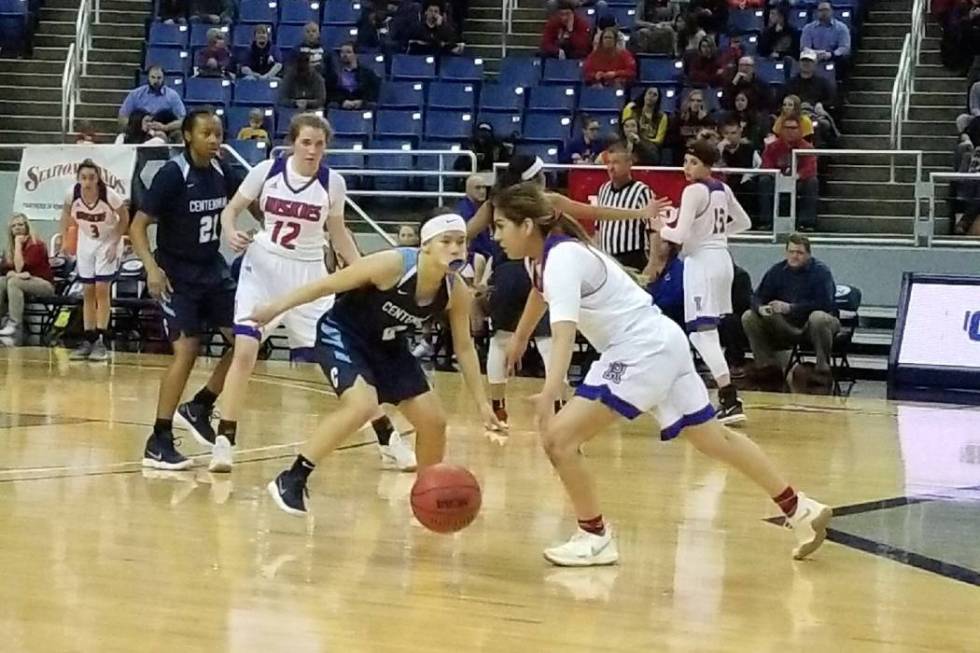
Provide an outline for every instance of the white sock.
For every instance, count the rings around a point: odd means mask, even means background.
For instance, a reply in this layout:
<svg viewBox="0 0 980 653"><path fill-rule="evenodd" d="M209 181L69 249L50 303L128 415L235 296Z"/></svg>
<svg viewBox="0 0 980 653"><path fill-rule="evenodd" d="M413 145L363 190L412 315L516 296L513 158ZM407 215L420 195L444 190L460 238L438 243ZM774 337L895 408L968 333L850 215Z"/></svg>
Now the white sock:
<svg viewBox="0 0 980 653"><path fill-rule="evenodd" d="M721 346L717 328L703 331L696 331L689 334L689 339L708 367L714 379L718 379L729 374L729 369Z"/></svg>

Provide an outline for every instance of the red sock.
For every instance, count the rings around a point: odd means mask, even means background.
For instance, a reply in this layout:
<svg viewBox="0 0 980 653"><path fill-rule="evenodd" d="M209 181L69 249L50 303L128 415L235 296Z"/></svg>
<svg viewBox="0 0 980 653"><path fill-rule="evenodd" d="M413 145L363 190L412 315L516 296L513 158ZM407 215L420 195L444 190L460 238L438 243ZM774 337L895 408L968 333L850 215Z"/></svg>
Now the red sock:
<svg viewBox="0 0 980 653"><path fill-rule="evenodd" d="M601 514L591 519L583 520L578 520L578 524L581 529L595 535L601 536L605 534L605 528L602 515Z"/></svg>
<svg viewBox="0 0 980 653"><path fill-rule="evenodd" d="M787 517L791 517L795 512L798 501L797 493L791 486L787 486L787 488L777 496L773 497L773 501L777 504Z"/></svg>

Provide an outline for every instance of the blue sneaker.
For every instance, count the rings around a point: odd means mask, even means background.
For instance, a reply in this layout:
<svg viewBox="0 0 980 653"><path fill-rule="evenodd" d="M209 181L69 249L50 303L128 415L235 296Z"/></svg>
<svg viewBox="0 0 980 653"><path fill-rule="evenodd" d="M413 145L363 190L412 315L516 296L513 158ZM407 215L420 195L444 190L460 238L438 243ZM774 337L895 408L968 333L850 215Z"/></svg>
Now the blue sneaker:
<svg viewBox="0 0 980 653"><path fill-rule="evenodd" d="M308 491L304 483L294 480L287 471L283 471L272 481L267 485L267 490L279 508L291 515L303 517L307 514L306 501Z"/></svg>
<svg viewBox="0 0 980 653"><path fill-rule="evenodd" d="M216 439L216 433L211 422L214 408L188 401L179 405L173 420L180 426L188 430L201 445L210 448L214 446Z"/></svg>
<svg viewBox="0 0 980 653"><path fill-rule="evenodd" d="M173 433L153 433L148 439L146 444L142 463L143 467L162 470L185 470L193 466L193 461L185 457L176 448Z"/></svg>

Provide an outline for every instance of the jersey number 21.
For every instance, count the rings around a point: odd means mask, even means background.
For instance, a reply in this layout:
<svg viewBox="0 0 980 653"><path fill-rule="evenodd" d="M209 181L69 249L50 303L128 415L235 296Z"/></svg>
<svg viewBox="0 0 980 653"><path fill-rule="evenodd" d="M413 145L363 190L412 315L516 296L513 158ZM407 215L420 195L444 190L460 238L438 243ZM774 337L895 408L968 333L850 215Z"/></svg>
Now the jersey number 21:
<svg viewBox="0 0 980 653"><path fill-rule="evenodd" d="M200 218L199 243L203 244L218 240L220 232L220 223L218 214L212 215L205 215Z"/></svg>

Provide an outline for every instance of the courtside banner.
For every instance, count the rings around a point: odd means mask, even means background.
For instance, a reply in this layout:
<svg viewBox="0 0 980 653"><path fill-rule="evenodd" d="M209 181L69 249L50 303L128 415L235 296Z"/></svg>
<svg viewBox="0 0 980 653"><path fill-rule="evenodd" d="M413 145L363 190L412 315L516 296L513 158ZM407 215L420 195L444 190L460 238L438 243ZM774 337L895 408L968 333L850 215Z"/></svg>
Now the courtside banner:
<svg viewBox="0 0 980 653"><path fill-rule="evenodd" d="M26 147L23 152L12 211L23 213L33 220L59 220L66 193L76 182L78 164L89 157L101 168L102 177L108 187L113 190L125 200L130 197L130 185L136 158L136 148L128 145L66 145Z"/></svg>
<svg viewBox="0 0 980 653"><path fill-rule="evenodd" d="M679 205L682 192L688 184L682 171L654 170L645 170L633 168L633 177L646 183L657 197L669 197L673 202L675 207ZM608 172L603 169L573 169L568 171L568 197L581 202L595 204L595 199L602 184L609 180ZM591 232L595 226L582 221L585 227Z"/></svg>

